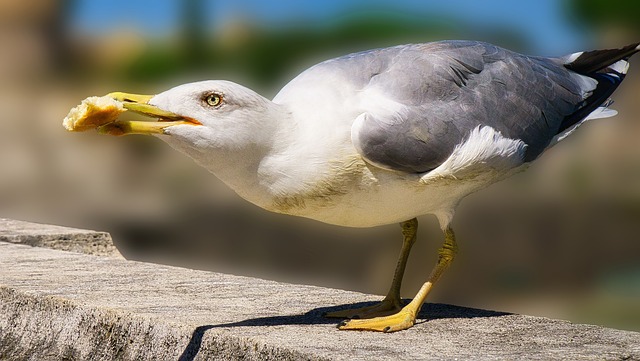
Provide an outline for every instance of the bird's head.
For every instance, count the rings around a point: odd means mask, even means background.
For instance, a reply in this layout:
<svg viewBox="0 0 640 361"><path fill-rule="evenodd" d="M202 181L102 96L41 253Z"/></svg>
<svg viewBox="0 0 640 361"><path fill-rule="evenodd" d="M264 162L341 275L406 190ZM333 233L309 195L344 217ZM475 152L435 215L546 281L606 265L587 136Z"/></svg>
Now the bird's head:
<svg viewBox="0 0 640 361"><path fill-rule="evenodd" d="M167 139L170 143L181 142L192 147L207 148L237 148L254 145L261 145L268 141L277 121L277 114L279 106L246 87L227 81L214 80L184 84L155 95L141 95L117 92L109 94L111 97L121 102L126 109L147 116L149 120L141 121L120 120L100 127L99 132L112 135L139 134L168 136L172 140Z"/></svg>

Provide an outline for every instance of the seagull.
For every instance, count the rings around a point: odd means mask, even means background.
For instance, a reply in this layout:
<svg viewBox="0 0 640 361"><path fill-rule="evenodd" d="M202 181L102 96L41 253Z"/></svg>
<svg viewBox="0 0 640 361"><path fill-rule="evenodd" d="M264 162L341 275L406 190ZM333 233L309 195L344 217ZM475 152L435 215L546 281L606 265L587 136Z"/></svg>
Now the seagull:
<svg viewBox="0 0 640 361"><path fill-rule="evenodd" d="M401 224L402 246L390 289L382 301L374 306L332 312L325 316L343 318L338 329L392 332L411 328L428 294L459 251L451 222L457 206L464 197L520 171L587 120L614 116L617 112L608 108L611 96L628 72L628 59L640 49L640 42L617 49L579 52L560 57L527 56L486 43L473 41L442 41L377 49L347 55L319 63L296 76L271 100L231 81L214 80L183 84L156 95L141 95L118 92L108 94L125 108L147 116L144 120L117 120L97 128L100 133L113 135L142 134L157 136L218 177L243 198L266 210L348 227L370 227L397 223ZM416 240L417 215L436 215L445 238L434 268L412 301L404 305L400 296L401 283L410 251Z"/></svg>

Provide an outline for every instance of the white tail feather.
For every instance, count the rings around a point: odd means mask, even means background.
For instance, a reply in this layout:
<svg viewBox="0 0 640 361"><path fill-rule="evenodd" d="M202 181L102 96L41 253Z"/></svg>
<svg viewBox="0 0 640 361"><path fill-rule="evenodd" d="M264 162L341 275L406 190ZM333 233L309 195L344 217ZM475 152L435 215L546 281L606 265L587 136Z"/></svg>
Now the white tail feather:
<svg viewBox="0 0 640 361"><path fill-rule="evenodd" d="M604 118L612 117L618 114L618 112L605 106L602 106L597 108L586 117L581 123L588 120Z"/></svg>
<svg viewBox="0 0 640 361"><path fill-rule="evenodd" d="M578 127L589 120L613 117L619 113L615 110L607 108L613 102L605 102L605 106L598 107L585 118L564 131L556 136L551 142L550 147L563 140L568 136L574 132Z"/></svg>

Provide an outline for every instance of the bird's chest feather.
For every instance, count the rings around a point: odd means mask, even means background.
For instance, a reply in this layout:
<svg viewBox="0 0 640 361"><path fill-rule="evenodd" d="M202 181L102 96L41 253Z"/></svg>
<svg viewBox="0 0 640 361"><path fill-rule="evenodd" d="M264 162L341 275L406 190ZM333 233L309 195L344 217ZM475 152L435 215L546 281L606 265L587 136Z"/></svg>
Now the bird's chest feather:
<svg viewBox="0 0 640 361"><path fill-rule="evenodd" d="M522 142L504 138L490 129L476 129L466 141L458 146L447 160L439 167L428 173L417 174L382 169L368 163L355 152L346 151L343 156L333 158L329 161L322 161L323 157L318 157L318 161L313 161L313 156L307 159L304 167L296 167L307 170L295 173L284 170L278 182L274 182L269 186L272 196L262 207L275 212L307 217L329 223L347 226L363 227L400 222L422 214L451 212L462 198L469 194L505 178L522 167L522 156L525 146ZM282 159L276 163L283 165Z"/></svg>
<svg viewBox="0 0 640 361"><path fill-rule="evenodd" d="M341 162L335 161L318 166L317 177L303 181L299 179L289 184L280 191L272 189L272 195L266 204L257 204L270 211L309 218L336 225L356 227L368 227L404 221L421 214L434 213L451 207L452 199L458 200L460 191L464 193L475 183L468 183L466 179L443 179L424 184L419 174L414 175L380 169L367 163L358 155L354 154Z"/></svg>
<svg viewBox="0 0 640 361"><path fill-rule="evenodd" d="M340 160L321 162L313 162L307 163L307 171L294 174L287 172L281 173L282 178L268 186L272 195L269 204L263 205L266 209L280 213L306 216L320 209L335 209L346 196L364 192L369 192L377 188L378 181L360 155L355 154Z"/></svg>

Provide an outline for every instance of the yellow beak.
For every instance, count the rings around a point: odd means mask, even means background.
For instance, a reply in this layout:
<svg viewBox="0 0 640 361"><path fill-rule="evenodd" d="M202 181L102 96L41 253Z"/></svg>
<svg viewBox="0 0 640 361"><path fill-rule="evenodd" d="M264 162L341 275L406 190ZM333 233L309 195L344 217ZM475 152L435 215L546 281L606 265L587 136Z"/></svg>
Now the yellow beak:
<svg viewBox="0 0 640 361"><path fill-rule="evenodd" d="M136 121L120 120L98 127L98 132L115 136L133 134L143 134L147 135L160 134L165 134L165 128L176 125L184 124L189 125L202 125L197 120L162 110L152 105L148 104L153 95L142 95L119 92L114 92L106 95L122 103L124 108L139 114L156 119L147 121Z"/></svg>

